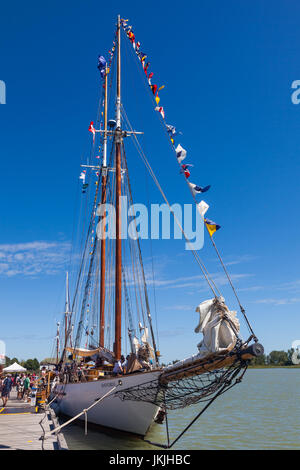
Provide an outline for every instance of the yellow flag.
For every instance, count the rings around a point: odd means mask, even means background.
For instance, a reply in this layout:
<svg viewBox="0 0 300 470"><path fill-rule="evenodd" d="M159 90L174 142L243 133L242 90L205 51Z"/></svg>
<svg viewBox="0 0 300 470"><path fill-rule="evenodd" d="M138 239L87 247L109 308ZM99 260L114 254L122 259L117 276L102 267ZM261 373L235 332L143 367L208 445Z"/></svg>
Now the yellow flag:
<svg viewBox="0 0 300 470"><path fill-rule="evenodd" d="M212 236L215 232L221 228L220 225L219 225L212 221L207 219L204 219L205 224L210 235L212 238Z"/></svg>

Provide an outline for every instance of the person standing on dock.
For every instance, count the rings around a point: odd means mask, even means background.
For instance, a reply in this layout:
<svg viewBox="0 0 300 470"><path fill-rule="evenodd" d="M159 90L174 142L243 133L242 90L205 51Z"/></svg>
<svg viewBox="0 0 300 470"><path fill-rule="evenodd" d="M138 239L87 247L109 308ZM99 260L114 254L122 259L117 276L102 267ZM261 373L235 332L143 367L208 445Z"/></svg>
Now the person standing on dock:
<svg viewBox="0 0 300 470"><path fill-rule="evenodd" d="M5 407L8 400L8 397L12 387L12 381L10 375L8 375L4 380L2 385L2 389L1 396L3 404L3 407Z"/></svg>
<svg viewBox="0 0 300 470"><path fill-rule="evenodd" d="M23 394L24 401L26 401L27 403L28 399L30 390L30 380L29 376L26 376L25 374L25 378L23 383L24 389L24 396Z"/></svg>

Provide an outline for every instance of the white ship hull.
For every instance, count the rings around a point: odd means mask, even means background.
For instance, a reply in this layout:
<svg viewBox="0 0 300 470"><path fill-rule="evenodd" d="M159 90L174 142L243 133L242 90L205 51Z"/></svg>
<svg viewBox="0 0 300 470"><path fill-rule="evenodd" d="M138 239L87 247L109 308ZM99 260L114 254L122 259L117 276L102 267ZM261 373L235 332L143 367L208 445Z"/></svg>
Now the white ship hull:
<svg viewBox="0 0 300 470"><path fill-rule="evenodd" d="M58 411L70 417L74 417L82 411L92 405L98 399L105 395L116 385L115 391L120 391L132 387L157 379L162 371L154 371L152 372L147 372L113 378L101 379L96 381L81 383L60 384L56 385L54 392L57 396ZM113 396L113 391L112 395L105 398L87 412L88 422L98 425L143 436L146 434L154 419L159 409L159 407L150 403L139 401L123 400L117 396ZM85 420L84 414L78 419ZM118 385L120 380L123 385Z"/></svg>

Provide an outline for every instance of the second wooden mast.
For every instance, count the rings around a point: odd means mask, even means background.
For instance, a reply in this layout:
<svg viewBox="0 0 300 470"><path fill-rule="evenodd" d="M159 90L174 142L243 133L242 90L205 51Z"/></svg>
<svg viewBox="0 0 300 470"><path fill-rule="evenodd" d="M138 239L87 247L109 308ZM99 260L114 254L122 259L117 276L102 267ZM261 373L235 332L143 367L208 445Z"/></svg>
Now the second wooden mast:
<svg viewBox="0 0 300 470"><path fill-rule="evenodd" d="M122 298L122 257L121 234L121 208L120 204L121 190L121 149L122 141L121 118L121 73L120 32L120 16L118 16L117 35L117 89L116 112L116 127L114 136L115 152L116 191L116 237L115 260L115 335L114 352L116 360L121 358L121 330ZM100 347L104 347L105 309L105 285L106 253L106 240L104 232L105 219L102 224L103 230L101 241L101 260L100 283L100 312L99 343ZM108 106L107 101L107 76L109 72L106 66L105 73L105 92L104 115L104 139L103 154L102 177L102 187L101 202L102 206L106 204L107 186L107 110ZM105 211L103 211L103 218L105 218Z"/></svg>
<svg viewBox="0 0 300 470"><path fill-rule="evenodd" d="M121 151L122 141L121 118L121 52L120 43L121 37L120 20L120 16L118 16L117 37L118 54L117 67L117 90L116 113L115 147L116 163L115 172L116 170L116 241L115 264L115 342L114 347L115 359L120 359L121 355L121 324L122 302L122 256L121 233L121 207L120 203L121 193Z"/></svg>
<svg viewBox="0 0 300 470"><path fill-rule="evenodd" d="M104 232L105 228L105 210L103 216L101 246L101 261L100 284L100 328L99 345L104 348L104 340L105 318L105 279L106 257L106 238ZM107 112L108 102L107 97L108 75L109 71L106 64L105 71L105 83L104 112L104 131L103 154L102 177L102 185L101 202L103 208L106 203L107 185Z"/></svg>

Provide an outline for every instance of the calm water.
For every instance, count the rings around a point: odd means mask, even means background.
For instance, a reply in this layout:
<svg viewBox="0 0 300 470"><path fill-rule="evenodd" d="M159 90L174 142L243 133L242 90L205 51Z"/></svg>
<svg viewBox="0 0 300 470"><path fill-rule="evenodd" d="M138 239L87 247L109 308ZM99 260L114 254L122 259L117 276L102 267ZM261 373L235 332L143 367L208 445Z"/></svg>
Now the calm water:
<svg viewBox="0 0 300 470"><path fill-rule="evenodd" d="M300 449L300 369L252 369L247 372L242 383L237 385L215 401L211 406L174 446L171 450L216 449ZM156 450L158 449L137 438L106 434L89 429L86 437L82 427L77 425L69 425L64 430L64 435L70 449L109 449L128 450L149 449ZM169 413L169 424L171 431L171 442L197 413L199 408L194 406ZM166 443L165 425L154 424L146 438L156 442Z"/></svg>

